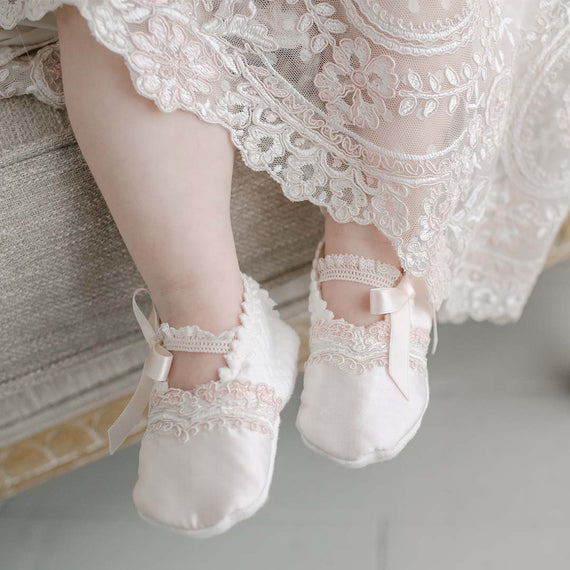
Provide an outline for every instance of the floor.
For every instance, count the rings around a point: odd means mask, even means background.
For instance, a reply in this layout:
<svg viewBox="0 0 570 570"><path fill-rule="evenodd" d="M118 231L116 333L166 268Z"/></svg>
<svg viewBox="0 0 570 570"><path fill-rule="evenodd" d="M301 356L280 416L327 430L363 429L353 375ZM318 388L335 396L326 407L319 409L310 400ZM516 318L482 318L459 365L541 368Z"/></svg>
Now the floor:
<svg viewBox="0 0 570 570"><path fill-rule="evenodd" d="M8 500L0 510L0 569L5 570L113 570L117 569L298 570L494 570L569 569L570 563L570 262L545 272L520 323L503 327L477 323L441 327L439 348L430 365L432 400L419 435L396 460L360 470L346 470L305 450L293 426L299 392L285 411L273 488L269 502L258 515L220 537L204 541L192 541L146 525L137 518L129 496L136 476L137 448L131 448Z"/></svg>

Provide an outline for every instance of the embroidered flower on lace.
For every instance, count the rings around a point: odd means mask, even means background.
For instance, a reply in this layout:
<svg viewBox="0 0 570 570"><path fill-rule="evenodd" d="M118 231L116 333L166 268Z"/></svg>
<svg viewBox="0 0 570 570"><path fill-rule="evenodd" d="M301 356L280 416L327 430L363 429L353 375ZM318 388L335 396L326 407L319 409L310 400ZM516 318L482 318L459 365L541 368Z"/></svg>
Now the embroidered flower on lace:
<svg viewBox="0 0 570 570"><path fill-rule="evenodd" d="M58 47L53 45L48 45L38 51L32 61L30 76L32 82L35 89L35 93L38 99L57 107L62 107L64 104L64 98L62 72Z"/></svg>
<svg viewBox="0 0 570 570"><path fill-rule="evenodd" d="M248 153L252 161L255 165L259 165L271 163L275 158L280 157L285 154L285 150L278 135L274 135L266 130L254 126L251 131L252 138L250 138L245 142L244 146Z"/></svg>
<svg viewBox="0 0 570 570"><path fill-rule="evenodd" d="M156 390L152 393L149 406L148 433L168 433L186 440L204 430L209 430L222 427L229 428L237 428L241 427L269 434L273 434L283 404L281 399L275 395L274 389L267 385L235 380L227 382L214 381L198 386L191 391L169 388L164 391Z"/></svg>
<svg viewBox="0 0 570 570"><path fill-rule="evenodd" d="M202 44L191 40L185 28L175 22L169 21L160 16L154 16L148 20L148 33L138 32L132 33L132 41L136 48L130 56L133 66L140 74L137 78L138 87L157 100L163 110L172 111L178 108L194 106L196 94L206 95L211 92L211 83L219 78L219 72L212 62L212 56L206 52Z"/></svg>
<svg viewBox="0 0 570 570"><path fill-rule="evenodd" d="M421 240L427 244L433 244L438 237L444 232L448 224L449 219L453 213L454 197L444 185L439 185L432 190L430 198L424 201L423 206L424 214L418 218L418 223L421 229L419 236Z"/></svg>
<svg viewBox="0 0 570 570"><path fill-rule="evenodd" d="M387 184L382 184L379 192L372 197L371 202L373 209L373 218L377 226L387 235L391 235L397 237L401 236L410 229L410 213L405 203L397 194L391 186Z"/></svg>
<svg viewBox="0 0 570 570"><path fill-rule="evenodd" d="M318 160L316 156L304 158L300 158L292 155L287 158L287 168L284 173L285 179L290 190L290 195L292 199L302 199L308 194L318 195L319 188L324 189L327 182L326 174L319 164Z"/></svg>
<svg viewBox="0 0 570 570"><path fill-rule="evenodd" d="M125 13L119 9L115 9L103 4L96 3L91 6L86 6L91 12L88 19L95 31L95 36L106 45L113 46L113 50L122 53L133 50L132 42L130 40L129 11ZM140 14L140 10L136 11ZM147 14L150 12L145 10Z"/></svg>
<svg viewBox="0 0 570 570"><path fill-rule="evenodd" d="M430 260L429 253L423 243L416 236L410 240L405 248L405 266L409 268L412 272L423 273L428 269Z"/></svg>
<svg viewBox="0 0 570 570"><path fill-rule="evenodd" d="M452 292L445 313L458 320L467 317L516 320L530 291L557 230L568 209L567 111L563 96L570 74L568 58L569 0L525 1L523 11L516 1L482 0L442 1L443 12L432 3L412 2L412 9L421 8L421 18L410 17L403 3L369 0L345 1L285 0L257 3L163 0L67 0L79 6L97 40L124 57L138 93L155 101L162 110L185 109L228 128L247 165L270 172L288 197L325 207L336 221L376 225L392 241L406 273L423 279L436 308ZM13 0L0 11L0 26L11 28L22 17L35 21L64 0ZM423 206L440 186L455 197L449 226L438 228L437 214ZM508 223L519 236L532 236L531 249L500 235ZM495 292L486 307L485 295L476 293L483 283ZM282 122L270 124L263 117L268 110L276 114ZM387 107L395 112L391 123L382 115ZM491 259L498 254L504 262L498 270ZM15 93L26 92L17 74ZM330 120L329 105L344 124ZM285 149L281 156L270 149Z"/></svg>
<svg viewBox="0 0 570 570"><path fill-rule="evenodd" d="M3 3L0 12L0 28L12 29L24 16L25 0L10 0L6 3Z"/></svg>
<svg viewBox="0 0 570 570"><path fill-rule="evenodd" d="M341 122L361 127L378 128L381 118L387 121L392 120L392 113L386 108L385 99L393 99L398 81L398 77L395 72L395 63L392 57L385 55L371 57L371 49L369 43L363 38L350 39L344 37L333 50L333 62L325 62L322 72L316 75L314 82L319 90L319 96L325 103L331 117Z"/></svg>
<svg viewBox="0 0 570 570"><path fill-rule="evenodd" d="M218 108L218 115L228 124L235 128L240 128L245 126L250 119L249 112L249 102L239 94L229 91L224 98L220 100Z"/></svg>

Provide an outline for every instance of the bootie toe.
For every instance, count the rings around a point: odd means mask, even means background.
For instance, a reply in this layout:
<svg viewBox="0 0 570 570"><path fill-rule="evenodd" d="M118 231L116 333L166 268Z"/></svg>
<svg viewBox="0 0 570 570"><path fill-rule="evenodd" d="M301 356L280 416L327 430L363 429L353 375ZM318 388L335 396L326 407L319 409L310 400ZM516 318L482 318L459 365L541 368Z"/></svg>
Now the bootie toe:
<svg viewBox="0 0 570 570"><path fill-rule="evenodd" d="M141 517L149 522L161 525L188 536L207 537L222 533L236 523L253 515L266 502L273 473L281 411L291 396L297 372L299 338L293 329L281 320L268 294L252 279L244 275L244 298L239 326L216 336L194 325L176 329L160 322L153 307L150 322L144 317L133 297L134 310L149 345L149 350L137 391L109 432L111 453L118 448L141 417L147 402L149 407L147 428L140 448L138 478L132 498ZM190 390L168 387L168 373L173 351L223 353L228 366L219 369L219 380L201 384Z"/></svg>

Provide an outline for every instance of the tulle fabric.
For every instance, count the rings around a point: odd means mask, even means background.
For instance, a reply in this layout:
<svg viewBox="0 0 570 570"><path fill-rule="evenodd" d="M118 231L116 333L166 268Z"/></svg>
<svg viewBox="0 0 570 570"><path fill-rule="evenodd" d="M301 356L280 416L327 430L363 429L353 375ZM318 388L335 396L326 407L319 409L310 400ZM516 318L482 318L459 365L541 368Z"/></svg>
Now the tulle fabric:
<svg viewBox="0 0 570 570"><path fill-rule="evenodd" d="M290 200L307 200L326 209L336 221L373 224L391 239L406 272L423 279L442 320L487 319L502 322L518 319L568 209L570 198L570 0L238 0L67 0L79 8L96 39L125 58L136 90L166 112L182 108L228 128L248 167L270 173ZM63 105L56 43L48 43L29 55L11 55L0 34L0 92L6 96L29 92L54 105ZM15 0L0 7L0 27L9 30L19 23L27 33L63 0Z"/></svg>

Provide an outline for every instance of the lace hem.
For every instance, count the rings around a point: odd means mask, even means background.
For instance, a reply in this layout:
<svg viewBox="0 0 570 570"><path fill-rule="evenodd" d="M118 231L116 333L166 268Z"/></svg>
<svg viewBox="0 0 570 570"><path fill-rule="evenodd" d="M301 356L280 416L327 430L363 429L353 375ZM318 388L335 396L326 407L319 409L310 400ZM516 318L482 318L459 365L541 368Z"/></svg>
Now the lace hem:
<svg viewBox="0 0 570 570"><path fill-rule="evenodd" d="M391 241L407 274L424 279L435 308L447 297L449 319L476 318L517 319L540 270L554 235L568 211L570 118L569 1L526 2L489 0L440 3L443 10L431 3L366 1L332 2L287 0L255 4L255 10L240 9L240 3L163 0L154 1L66 0L79 8L96 40L125 58L137 93L154 101L162 111L182 109L196 113L202 120L227 127L247 166L272 176L291 200L307 200L326 208L335 221L376 225ZM11 28L24 18L36 21L65 0L14 0L0 10L0 26ZM482 285L481 277L488 269L485 259L496 255L526 269L519 285L512 283L508 271L496 272Z"/></svg>
<svg viewBox="0 0 570 570"><path fill-rule="evenodd" d="M149 404L148 433L170 433L186 440L202 431L221 427L232 428L247 428L270 434L276 433L276 424L279 419L279 413L283 406L283 401L276 394L274 389L268 385L235 380L227 382L214 381L198 386L191 391L186 391L174 388L158 388L153 391Z"/></svg>
<svg viewBox="0 0 570 570"><path fill-rule="evenodd" d="M479 97L501 71L512 51L507 48L505 25L497 0L465 0L470 18L451 11L445 19L434 19L430 35L424 26L393 26L399 19L394 13L384 22L378 19L382 3L373 10L362 1L362 15L351 3L275 2L259 6L252 13L242 14L236 4L137 0L135 4L126 2L68 0L77 6L97 40L126 59L137 93L154 101L162 111L187 110L195 113L203 120L225 126L250 169L268 171L291 200L307 200L326 208L335 221L376 225L393 243L406 273L423 278L437 308L446 296L451 276L452 236L445 231L454 216L473 218L475 201L458 200L463 187L473 180L484 150L484 163L495 159L497 149L494 125L489 126L489 136L484 137L481 120L496 101ZM9 24L18 17L39 18L64 0L17 0L3 18ZM418 148L417 130L445 132L460 116L467 125L453 139L434 148ZM399 152L389 141L412 116L417 123L407 149ZM292 71L312 79L313 86L296 81L297 91L288 80ZM409 223L411 211L422 212L417 223ZM441 54L447 55L444 69L435 62ZM410 67L406 53L421 59ZM453 50L463 50L463 58L452 58ZM289 20L296 23L291 29L283 27ZM378 45L387 52L378 56Z"/></svg>
<svg viewBox="0 0 570 570"><path fill-rule="evenodd" d="M377 260L364 258L360 256L348 254L330 254L318 259L318 278L319 282L334 280L345 280L360 283L371 287L386 288L392 288L401 276L400 270L396 267L390 264L383 263Z"/></svg>

